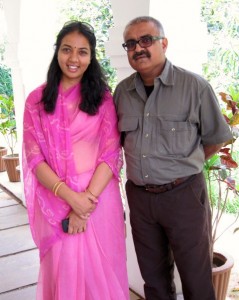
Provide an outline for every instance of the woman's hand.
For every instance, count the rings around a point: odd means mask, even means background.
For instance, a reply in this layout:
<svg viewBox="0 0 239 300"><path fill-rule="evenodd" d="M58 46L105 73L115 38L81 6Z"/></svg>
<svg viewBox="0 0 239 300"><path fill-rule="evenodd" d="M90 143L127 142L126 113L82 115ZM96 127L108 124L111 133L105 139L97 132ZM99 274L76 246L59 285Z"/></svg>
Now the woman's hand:
<svg viewBox="0 0 239 300"><path fill-rule="evenodd" d="M83 217L83 218L78 216L74 211L71 211L68 216L69 220L68 233L71 234L76 234L85 232L87 224L88 217Z"/></svg>
<svg viewBox="0 0 239 300"><path fill-rule="evenodd" d="M86 192L75 193L74 197L68 202L70 205L72 209L78 217L84 218L88 218L90 214L94 211L98 202L97 198L91 195L89 192L85 191Z"/></svg>

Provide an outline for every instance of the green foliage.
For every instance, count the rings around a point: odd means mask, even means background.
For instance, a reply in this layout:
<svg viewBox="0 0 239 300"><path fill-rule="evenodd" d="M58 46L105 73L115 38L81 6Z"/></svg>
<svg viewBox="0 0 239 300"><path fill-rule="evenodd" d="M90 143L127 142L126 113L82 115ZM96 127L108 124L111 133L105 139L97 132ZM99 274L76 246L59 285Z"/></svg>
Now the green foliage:
<svg viewBox="0 0 239 300"><path fill-rule="evenodd" d="M203 67L203 72L205 76L210 82L216 91L224 90L228 90L229 87L232 87L234 91L239 92L238 79L239 81L239 8L239 4L238 0L201 0L202 6L202 21L206 22L211 46L208 52L208 60Z"/></svg>
<svg viewBox="0 0 239 300"><path fill-rule="evenodd" d="M238 149L239 125L239 97L234 99L231 95L224 93L220 93L222 112L229 126L233 136L233 139L227 142L220 151L205 162L204 167L204 172L208 189L208 194L211 206L213 218L213 222L212 226L213 232L213 243L228 229L224 229L222 232L218 233L218 226L222 217L223 213L231 213L235 215L235 222L239 216L239 198L238 171L239 157L237 149ZM237 95L236 91L233 95ZM229 224L229 227L233 224Z"/></svg>
<svg viewBox="0 0 239 300"><path fill-rule="evenodd" d="M14 99L13 95L9 96L5 95L0 95L0 132L3 136L10 150L12 155L14 154L14 150L17 140L17 136L16 123L14 107Z"/></svg>
<svg viewBox="0 0 239 300"><path fill-rule="evenodd" d="M225 94L221 95L225 105L228 99L228 105L222 107L222 112L230 125L234 138L230 145L228 156L223 153L216 154L209 160L205 164L204 168L212 210L216 210L213 226L213 240L215 241L226 229L220 234L217 233L217 227L224 212L235 214L235 220L237 220L239 213L239 197L238 193L239 189L239 174L238 169L233 162L239 163L239 153L238 155L239 144L238 140L239 134L238 126L239 90L239 0L201 0L202 8L201 14L203 22L206 22L207 26L210 45L208 53L208 61L203 66L203 71L204 75L212 85L216 92L223 90L228 91L228 95ZM223 160L226 156L228 160ZM227 144L225 148L229 149Z"/></svg>
<svg viewBox="0 0 239 300"><path fill-rule="evenodd" d="M4 94L8 96L12 95L13 93L12 85L12 81L10 69L3 65L0 65L0 94Z"/></svg>
<svg viewBox="0 0 239 300"><path fill-rule="evenodd" d="M57 1L59 12L59 19L58 21L60 29L64 23L70 20L80 20L88 23L92 25L95 31L97 42L97 58L99 61L105 72L106 77L110 86L113 91L117 83L116 74L116 70L111 67L109 58L106 56L104 43L108 40L109 34L109 30L113 25L113 19L111 7L110 0L91 0L87 1L81 0L68 0L67 2L64 0L59 0Z"/></svg>

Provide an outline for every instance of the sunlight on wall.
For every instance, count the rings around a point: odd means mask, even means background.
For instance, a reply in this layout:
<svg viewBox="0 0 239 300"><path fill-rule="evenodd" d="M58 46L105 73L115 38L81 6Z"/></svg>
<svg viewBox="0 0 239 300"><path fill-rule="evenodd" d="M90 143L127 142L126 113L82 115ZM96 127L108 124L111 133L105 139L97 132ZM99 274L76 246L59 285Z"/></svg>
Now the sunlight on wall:
<svg viewBox="0 0 239 300"><path fill-rule="evenodd" d="M178 1L170 0L166 1L162 0L150 0L150 15L158 19L162 24L165 30L165 34L169 41L167 56L174 64L198 73L202 74L202 63L207 60L207 37L206 24L201 23L200 18L200 0L195 1L189 0L184 0Z"/></svg>
<svg viewBox="0 0 239 300"><path fill-rule="evenodd" d="M21 31L20 30L19 56L19 60L21 63L23 79L25 86L25 91L26 95L33 89L44 82L50 61L52 57L55 39L55 34L58 30L56 27L56 14L55 1L49 0L38 1L22 0L20 25ZM32 73L32 77L28 75Z"/></svg>

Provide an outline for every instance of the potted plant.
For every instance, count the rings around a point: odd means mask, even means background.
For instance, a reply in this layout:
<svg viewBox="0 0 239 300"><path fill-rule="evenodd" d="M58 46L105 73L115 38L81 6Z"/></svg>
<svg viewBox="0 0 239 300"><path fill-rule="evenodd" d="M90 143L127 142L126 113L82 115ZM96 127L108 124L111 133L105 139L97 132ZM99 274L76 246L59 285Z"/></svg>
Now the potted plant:
<svg viewBox="0 0 239 300"><path fill-rule="evenodd" d="M10 70L7 66L0 64L0 95L2 94L10 96L13 92L12 85L11 71ZM7 154L7 150L8 150L4 143L2 146L0 142L0 172L6 171L6 167L3 159L1 158ZM2 115L1 115L0 120L2 120ZM0 109L0 114L1 114L1 110Z"/></svg>
<svg viewBox="0 0 239 300"><path fill-rule="evenodd" d="M3 157L4 156L7 154L7 148L3 146L0 146L0 172L6 171L6 168L5 163Z"/></svg>
<svg viewBox="0 0 239 300"><path fill-rule="evenodd" d="M17 136L16 123L14 107L14 99L13 95L8 96L2 94L0 97L0 111L1 115L0 124L0 132L4 138L7 145L10 151L10 154L7 154L2 157L3 161L4 161L8 176L10 181L13 182L20 181L20 174L16 167L19 165L19 155L14 152L17 141Z"/></svg>
<svg viewBox="0 0 239 300"><path fill-rule="evenodd" d="M236 93L233 100L233 96L225 93L219 93L223 104L222 112L230 128L233 135L233 139L225 144L220 151L205 162L204 171L208 189L208 193L212 212L212 235L213 279L215 290L217 300L224 300L226 296L231 270L233 266L233 260L231 256L225 253L221 253L215 250L214 245L218 238L231 226L235 223L239 215L239 211L235 212L235 218L233 222L223 229L219 226L221 222L223 215L227 212L227 208L230 203L237 200L238 201L239 192L236 185L236 173L238 170L238 165L235 159L239 134L239 130L238 126L239 122L239 98Z"/></svg>

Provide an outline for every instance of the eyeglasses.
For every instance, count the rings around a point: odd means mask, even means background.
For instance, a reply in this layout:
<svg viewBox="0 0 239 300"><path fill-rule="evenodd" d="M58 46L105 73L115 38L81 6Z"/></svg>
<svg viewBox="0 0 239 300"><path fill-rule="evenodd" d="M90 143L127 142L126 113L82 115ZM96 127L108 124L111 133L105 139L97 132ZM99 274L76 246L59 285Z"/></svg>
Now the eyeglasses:
<svg viewBox="0 0 239 300"><path fill-rule="evenodd" d="M150 47L152 45L153 41L164 39L164 37L158 36L144 36L137 40L129 40L122 44L123 48L127 51L134 51L136 49L136 45L138 44L141 46L139 47L145 48Z"/></svg>

